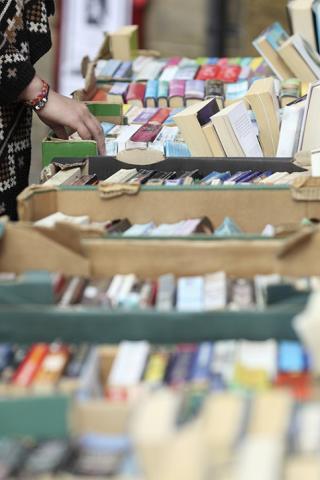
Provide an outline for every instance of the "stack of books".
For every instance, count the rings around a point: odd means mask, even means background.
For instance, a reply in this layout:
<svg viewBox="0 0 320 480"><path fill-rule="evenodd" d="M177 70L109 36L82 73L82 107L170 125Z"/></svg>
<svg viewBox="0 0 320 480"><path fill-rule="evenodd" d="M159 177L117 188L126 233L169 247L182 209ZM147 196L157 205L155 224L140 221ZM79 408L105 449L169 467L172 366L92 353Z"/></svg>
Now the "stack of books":
<svg viewBox="0 0 320 480"><path fill-rule="evenodd" d="M253 42L253 44L257 50L263 57L275 74L280 80L284 80L295 77L306 83L314 82L320 79L320 57L317 51L314 41L309 42L311 31L307 29L302 31L298 28L292 36L287 33L280 23L276 22L260 34ZM299 0L294 1L289 3L289 5L299 4ZM303 15L301 19L303 22Z"/></svg>
<svg viewBox="0 0 320 480"><path fill-rule="evenodd" d="M96 74L99 88L94 97L99 100L107 100L111 103L133 103L148 106L158 105L163 107L187 105L210 96L214 93L226 97L226 102L231 101L244 95L254 79L262 78L270 74L269 68L263 61L261 57L215 58L202 57L197 59L175 57L167 59L157 59L153 57L140 57L133 61L122 62L114 59L108 60L100 60L97 65Z"/></svg>
<svg viewBox="0 0 320 480"><path fill-rule="evenodd" d="M171 273L155 278L143 279L135 274L118 274L109 278L91 279L78 276L72 277L61 274L47 274L47 284L50 290L47 300L48 304L52 302L60 307L68 307L79 305L86 307L100 307L110 310L151 310L165 312L202 312L220 310L254 310L266 308L272 300L273 291L283 292L284 296L307 295L319 288L319 277L292 278L284 277L278 274L256 275L252 278L243 278L227 276L224 271L204 275L190 276L176 276ZM28 272L22 276L5 274L0 275L0 286L1 292L14 295L14 291L18 291L28 278ZM29 283L33 280L30 272ZM32 300L27 301L25 294L25 302L29 304ZM0 302L5 305L5 297Z"/></svg>
<svg viewBox="0 0 320 480"><path fill-rule="evenodd" d="M122 341L118 346L104 345L92 346L85 344L77 346L58 343L38 343L26 348L20 345L0 344L1 390L12 402L18 393L31 401L44 393L49 397L62 390L75 399L71 407L90 405L90 413L103 421L107 412L115 417L123 412L130 418L117 433L112 432L112 425L101 426L99 433L92 431L66 438L56 437L48 430L46 439L34 439L20 435L13 438L2 438L0 442L0 465L3 478L85 478L150 478L163 464L165 479L170 473L177 478L177 470L190 464L197 464L196 471L213 469L225 474L231 472L238 478L255 478L257 458L266 462L265 472L281 471L289 472L285 477L291 479L298 464L302 472L317 472L319 404L315 403L317 383L312 377L311 360L306 350L298 341L222 341L187 344L153 345L143 340L135 342ZM181 458L178 467L171 466L167 460L168 451L175 454L182 439L184 456L188 453L188 460ZM157 455L150 462L150 446Z"/></svg>
<svg viewBox="0 0 320 480"><path fill-rule="evenodd" d="M231 390L258 391L280 387L289 388L298 399L310 399L316 383L313 383L309 357L303 346L296 341L274 341L221 340L214 342L204 342L199 344L153 345L146 341L123 341L117 346L80 344L79 346L60 343L35 343L29 347L10 344L0 344L1 373L0 380L1 395L50 394L65 392L82 401L98 398L104 398L109 401L128 401L139 385L149 391L162 386L174 387L200 387L204 399L207 394ZM103 373L102 365L107 360L109 364L108 372Z"/></svg>

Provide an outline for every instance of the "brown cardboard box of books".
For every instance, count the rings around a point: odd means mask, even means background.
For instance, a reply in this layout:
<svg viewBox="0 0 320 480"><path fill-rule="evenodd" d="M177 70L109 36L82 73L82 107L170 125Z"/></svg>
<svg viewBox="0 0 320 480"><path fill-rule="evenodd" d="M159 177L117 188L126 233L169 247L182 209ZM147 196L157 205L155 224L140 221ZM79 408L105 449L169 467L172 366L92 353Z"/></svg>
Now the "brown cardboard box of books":
<svg viewBox="0 0 320 480"><path fill-rule="evenodd" d="M106 191L95 188L62 188L26 190L19 198L19 208L20 218L26 222L33 222L58 211L71 215L89 215L90 219L96 221L128 217L132 223L146 223L152 219L155 223L174 222L191 217L208 216L215 226L220 224L226 216L232 217L245 232L259 234L268 222L276 225L301 222L304 217L320 217L320 202L295 201L290 190L281 188L265 189L223 189L183 188L177 189L147 188L140 190L135 186L116 186ZM133 273L146 277L172 272L178 275L206 273L222 270L231 275L251 276L257 273L270 273L277 272L290 275L320 274L320 266L317 262L320 238L319 229L308 227L284 239L259 238L255 237L218 239L205 236L184 239L104 238L82 238L80 243L84 253L90 264L91 274L98 277L120 273Z"/></svg>

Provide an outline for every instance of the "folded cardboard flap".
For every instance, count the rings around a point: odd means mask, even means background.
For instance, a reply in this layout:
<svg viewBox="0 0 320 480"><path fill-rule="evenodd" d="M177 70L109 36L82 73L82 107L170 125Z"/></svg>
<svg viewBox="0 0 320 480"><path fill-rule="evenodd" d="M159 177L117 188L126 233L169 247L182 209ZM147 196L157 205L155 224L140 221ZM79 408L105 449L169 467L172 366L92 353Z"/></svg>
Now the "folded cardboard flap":
<svg viewBox="0 0 320 480"><path fill-rule="evenodd" d="M82 234L81 229L79 226L67 223L68 222L57 222L55 227L49 228L38 227L34 226L33 228L38 231L44 236L50 239L68 249L82 256L84 255L83 247L81 242Z"/></svg>
<svg viewBox="0 0 320 480"><path fill-rule="evenodd" d="M32 222L44 216L39 217L37 211L39 206L41 212L44 208L46 212L45 217L58 211L57 196L57 187L50 187L42 185L31 185L18 195L17 200L17 205L19 220L27 222Z"/></svg>
<svg viewBox="0 0 320 480"><path fill-rule="evenodd" d="M277 254L279 258L284 258L287 254L297 250L300 247L305 245L309 241L310 241L312 236L320 232L319 227L311 226L309 227L304 227L299 231L295 232L284 240L283 243L279 249Z"/></svg>
<svg viewBox="0 0 320 480"><path fill-rule="evenodd" d="M76 248L77 242L73 239L66 239L67 233L62 231L57 234L52 233L52 239L49 232L44 233L29 225L19 223L17 224L8 224L3 237L0 242L0 271L5 272L13 272L18 274L33 270L46 270L52 272L59 272L71 275L88 277L90 274L90 261L76 250L82 250L82 245ZM75 250L71 249L75 246Z"/></svg>
<svg viewBox="0 0 320 480"><path fill-rule="evenodd" d="M135 195L139 193L141 186L140 184L108 184L101 181L98 186L99 191L101 199L110 199L125 195Z"/></svg>
<svg viewBox="0 0 320 480"><path fill-rule="evenodd" d="M298 177L294 182L291 188L292 196L295 200L300 201L312 202L316 201L320 201L320 177L313 177Z"/></svg>
<svg viewBox="0 0 320 480"><path fill-rule="evenodd" d="M136 149L124 150L118 153L116 159L120 161L125 163L129 163L133 165L151 165L165 160L165 156L161 151L148 148L145 149Z"/></svg>

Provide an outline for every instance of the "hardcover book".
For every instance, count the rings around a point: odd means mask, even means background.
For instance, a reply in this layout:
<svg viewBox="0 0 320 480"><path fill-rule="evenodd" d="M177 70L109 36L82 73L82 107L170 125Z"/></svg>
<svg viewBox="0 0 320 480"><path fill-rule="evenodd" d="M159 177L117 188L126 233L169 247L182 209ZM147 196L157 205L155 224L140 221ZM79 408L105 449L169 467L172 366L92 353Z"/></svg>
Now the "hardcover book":
<svg viewBox="0 0 320 480"><path fill-rule="evenodd" d="M121 104L125 103L126 97L127 92L129 87L129 83L121 82L115 82L110 91L108 92L107 99L109 103L117 103Z"/></svg>
<svg viewBox="0 0 320 480"><path fill-rule="evenodd" d="M164 108L168 106L169 88L169 82L165 80L159 80L158 93L157 97L158 101L158 106Z"/></svg>
<svg viewBox="0 0 320 480"><path fill-rule="evenodd" d="M205 93L205 85L204 81L200 80L187 80L186 83L185 90L185 94L186 106L192 105L204 99Z"/></svg>
<svg viewBox="0 0 320 480"><path fill-rule="evenodd" d="M158 91L159 81L157 80L149 80L147 83L145 95L145 103L146 107L156 107L157 105Z"/></svg>
<svg viewBox="0 0 320 480"><path fill-rule="evenodd" d="M265 78L257 81L253 83L245 97L254 112L259 131L259 137L264 156L270 157L274 157L277 151L279 139L279 123L280 119L279 112L279 106L278 99L276 95L275 82L273 78Z"/></svg>
<svg viewBox="0 0 320 480"><path fill-rule="evenodd" d="M212 156L212 152L205 135L201 127L207 124L212 116L220 110L216 101L215 98L203 101L189 107L188 107L173 117L180 130L191 152L192 156L203 156L208 157Z"/></svg>
<svg viewBox="0 0 320 480"><path fill-rule="evenodd" d="M131 83L128 89L127 96L127 103L129 104L138 106L143 107L144 105L144 101L146 86L142 83Z"/></svg>
<svg viewBox="0 0 320 480"><path fill-rule="evenodd" d="M169 86L169 106L173 108L177 108L182 107L184 106L185 84L185 80L171 80Z"/></svg>
<svg viewBox="0 0 320 480"><path fill-rule="evenodd" d="M218 65L212 65L208 64L206 65L202 65L199 70L196 76L196 79L201 80L212 80L217 79L220 68Z"/></svg>
<svg viewBox="0 0 320 480"><path fill-rule="evenodd" d="M287 32L283 28L279 22L275 22L253 41L253 45L263 57L270 67L280 80L284 80L293 77L294 74L278 53L279 48L288 40L289 36Z"/></svg>

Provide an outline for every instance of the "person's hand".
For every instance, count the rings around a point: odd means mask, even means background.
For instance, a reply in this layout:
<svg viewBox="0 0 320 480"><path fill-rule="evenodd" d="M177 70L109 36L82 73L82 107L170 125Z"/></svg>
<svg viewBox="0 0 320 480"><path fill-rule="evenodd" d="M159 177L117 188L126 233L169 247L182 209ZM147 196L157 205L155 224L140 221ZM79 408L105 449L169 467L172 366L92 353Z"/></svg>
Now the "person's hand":
<svg viewBox="0 0 320 480"><path fill-rule="evenodd" d="M63 96L50 89L48 99L46 106L37 113L42 122L49 126L55 133L58 138L67 139L68 135L66 131L66 127L72 133L76 131L83 140L96 140L100 155L105 155L105 140L102 128L98 121L89 111L86 105ZM33 99L41 92L42 82L40 78L36 76L25 90L21 93L20 99L24 101Z"/></svg>

